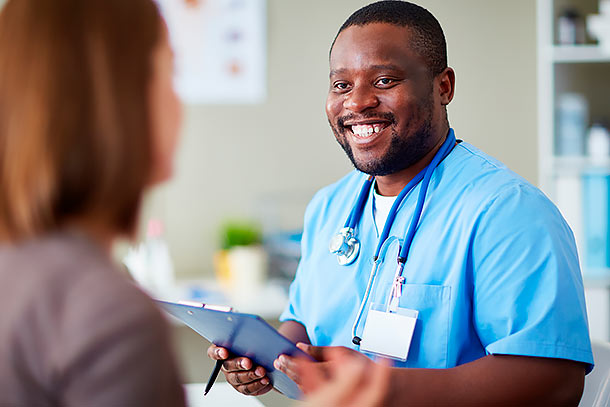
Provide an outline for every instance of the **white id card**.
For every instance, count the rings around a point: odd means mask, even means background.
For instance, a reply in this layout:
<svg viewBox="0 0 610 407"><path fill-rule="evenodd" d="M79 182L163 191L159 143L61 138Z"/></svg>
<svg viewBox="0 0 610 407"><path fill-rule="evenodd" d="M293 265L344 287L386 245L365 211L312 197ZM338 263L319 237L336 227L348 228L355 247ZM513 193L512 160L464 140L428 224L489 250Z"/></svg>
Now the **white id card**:
<svg viewBox="0 0 610 407"><path fill-rule="evenodd" d="M396 312L385 312L385 306L376 304L373 304L368 313L363 332L360 346L360 350L386 357L406 361L410 346L418 315L418 311L404 308L398 308Z"/></svg>

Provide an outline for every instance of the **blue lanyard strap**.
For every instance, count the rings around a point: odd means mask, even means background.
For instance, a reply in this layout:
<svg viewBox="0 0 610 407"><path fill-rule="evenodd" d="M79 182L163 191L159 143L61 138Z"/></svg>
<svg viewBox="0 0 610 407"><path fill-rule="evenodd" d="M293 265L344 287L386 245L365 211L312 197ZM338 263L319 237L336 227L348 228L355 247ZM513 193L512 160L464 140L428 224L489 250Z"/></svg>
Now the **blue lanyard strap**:
<svg viewBox="0 0 610 407"><path fill-rule="evenodd" d="M409 182L402 190L392 206L387 219L377 247L375 253L374 261L377 261L380 252L384 242L388 238L390 230L393 224L399 207L408 193L423 179L422 185L413 217L409 228L406 234L399 256L399 262L405 262L422 212L426 194L431 177L438 164L450 153L456 142L454 133L451 128L445 141L434 157L432 161Z"/></svg>
<svg viewBox="0 0 610 407"><path fill-rule="evenodd" d="M398 261L404 264L405 263L422 213L426 195L432 175L438 165L452 150L455 145L456 141L452 128L447 138L431 162L426 168L424 177L420 191L418 196L418 200L416 206L409 228L405 236L403 244L399 256Z"/></svg>

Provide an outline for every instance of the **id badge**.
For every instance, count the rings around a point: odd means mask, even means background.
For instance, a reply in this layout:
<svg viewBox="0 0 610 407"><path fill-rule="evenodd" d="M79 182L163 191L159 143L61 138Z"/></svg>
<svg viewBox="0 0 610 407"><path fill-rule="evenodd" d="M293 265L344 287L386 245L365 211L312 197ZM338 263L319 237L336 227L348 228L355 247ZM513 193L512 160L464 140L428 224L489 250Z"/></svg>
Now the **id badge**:
<svg viewBox="0 0 610 407"><path fill-rule="evenodd" d="M404 308L397 308L396 312L386 312L384 305L378 304L372 304L367 315L359 350L398 360L405 362L407 358L418 315L418 311Z"/></svg>

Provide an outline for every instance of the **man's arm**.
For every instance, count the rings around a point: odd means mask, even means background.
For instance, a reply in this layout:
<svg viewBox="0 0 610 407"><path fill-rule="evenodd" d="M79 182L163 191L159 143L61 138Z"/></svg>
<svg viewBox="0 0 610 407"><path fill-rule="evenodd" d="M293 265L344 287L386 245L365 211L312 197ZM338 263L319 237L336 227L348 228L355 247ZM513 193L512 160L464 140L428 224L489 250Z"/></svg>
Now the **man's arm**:
<svg viewBox="0 0 610 407"><path fill-rule="evenodd" d="M384 398L383 406L422 405L437 405L470 406L476 405L537 406L548 405L577 406L581 397L584 385L585 366L581 363L562 359L501 355L489 355L480 359L457 367L444 369L393 368L390 374L390 384ZM284 355L278 367L298 383L304 383L304 378L300 376L299 361ZM319 360L325 361L324 350L331 348L302 347ZM331 369L332 359L325 363L314 364L319 370ZM353 358L362 358L362 354L347 348L341 348ZM375 362L369 360L367 371L373 368ZM303 389L307 392L316 389Z"/></svg>
<svg viewBox="0 0 610 407"><path fill-rule="evenodd" d="M301 323L291 320L285 322L279 327L278 331L283 335L294 343L300 343L310 344L310 340L307 334L306 329Z"/></svg>
<svg viewBox="0 0 610 407"><path fill-rule="evenodd" d="M456 406L489 405L535 406L548 405L577 406L581 397L584 385L585 366L581 363L562 359L500 355L489 355L478 360L450 369L406 369L394 368L391 377L391 383L386 400L388 406L401 405L399 400L411 402L415 405L422 404L449 404Z"/></svg>

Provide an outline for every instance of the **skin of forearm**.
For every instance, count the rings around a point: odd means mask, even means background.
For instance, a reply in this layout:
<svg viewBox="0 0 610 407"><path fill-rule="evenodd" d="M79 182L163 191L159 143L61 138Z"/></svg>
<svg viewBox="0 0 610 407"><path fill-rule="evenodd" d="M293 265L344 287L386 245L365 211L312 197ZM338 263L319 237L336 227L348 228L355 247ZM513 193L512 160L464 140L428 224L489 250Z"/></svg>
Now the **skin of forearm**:
<svg viewBox="0 0 610 407"><path fill-rule="evenodd" d="M584 365L569 360L516 356L499 356L489 355L473 362L449 369L423 369L393 368L388 392L383 405L390 407L397 406L420 405L432 406L436 405L467 406L483 405L506 406L558 406L577 406L583 391L584 381Z"/></svg>
<svg viewBox="0 0 610 407"><path fill-rule="evenodd" d="M305 327L301 324L295 321L285 321L278 329L279 333L286 337L294 343L302 342L310 345L310 340L307 334Z"/></svg>

